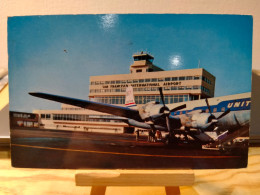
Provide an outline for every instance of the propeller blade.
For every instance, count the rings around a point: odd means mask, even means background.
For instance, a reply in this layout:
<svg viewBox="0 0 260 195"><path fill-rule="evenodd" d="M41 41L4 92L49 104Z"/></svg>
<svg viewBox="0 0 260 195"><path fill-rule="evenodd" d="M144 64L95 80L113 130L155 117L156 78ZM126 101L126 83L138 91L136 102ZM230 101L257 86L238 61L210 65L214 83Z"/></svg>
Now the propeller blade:
<svg viewBox="0 0 260 195"><path fill-rule="evenodd" d="M227 110L218 117L217 120L220 119L226 115L230 112L230 109Z"/></svg>
<svg viewBox="0 0 260 195"><path fill-rule="evenodd" d="M172 133L171 132L170 121L169 116L166 116L166 123L168 132Z"/></svg>
<svg viewBox="0 0 260 195"><path fill-rule="evenodd" d="M162 87L159 87L159 90L162 102L164 106L165 108L166 106L165 105L164 96L162 91Z"/></svg>
<svg viewBox="0 0 260 195"><path fill-rule="evenodd" d="M207 98L205 98L206 103L210 114L212 114L210 106Z"/></svg>
<svg viewBox="0 0 260 195"><path fill-rule="evenodd" d="M217 122L210 122L206 124L200 129L204 132L205 131L214 131L212 130L216 127L214 127L216 123Z"/></svg>
<svg viewBox="0 0 260 195"><path fill-rule="evenodd" d="M172 112L173 112L186 108L186 104L184 104L179 106L178 106L174 108L171 110L169 111Z"/></svg>
<svg viewBox="0 0 260 195"><path fill-rule="evenodd" d="M160 113L160 114L153 115L152 114L151 119L155 121L156 120L160 118L164 115L166 115L164 113Z"/></svg>

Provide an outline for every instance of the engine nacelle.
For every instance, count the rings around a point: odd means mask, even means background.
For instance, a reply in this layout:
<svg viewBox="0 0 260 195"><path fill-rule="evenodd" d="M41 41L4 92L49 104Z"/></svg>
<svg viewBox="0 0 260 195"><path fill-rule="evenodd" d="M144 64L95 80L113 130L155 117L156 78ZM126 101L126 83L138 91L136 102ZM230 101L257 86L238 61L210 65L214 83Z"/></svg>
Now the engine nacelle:
<svg viewBox="0 0 260 195"><path fill-rule="evenodd" d="M197 113L199 114L195 114L191 117L190 126L190 127L203 130L211 130L213 129L208 129L210 121L211 122L214 118L215 120L215 117L209 113Z"/></svg>
<svg viewBox="0 0 260 195"><path fill-rule="evenodd" d="M164 112L164 110L169 110L166 106L166 108L162 105L154 101L150 102L139 108L139 112L140 116L143 120L149 119L150 117L155 116Z"/></svg>

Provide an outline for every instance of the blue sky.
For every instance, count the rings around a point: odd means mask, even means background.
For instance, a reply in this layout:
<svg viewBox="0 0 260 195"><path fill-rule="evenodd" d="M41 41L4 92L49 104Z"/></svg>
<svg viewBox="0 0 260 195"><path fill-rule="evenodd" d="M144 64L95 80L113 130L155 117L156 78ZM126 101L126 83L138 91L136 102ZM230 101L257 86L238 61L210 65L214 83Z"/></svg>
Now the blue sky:
<svg viewBox="0 0 260 195"><path fill-rule="evenodd" d="M128 14L124 15L73 15L8 17L8 44L9 66L10 110L30 112L34 109L60 109L60 104L54 102L42 100L28 95L28 92L39 91L84 99L88 99L89 85L89 77L93 75L129 74L129 66L133 63L132 56L135 52L144 50L149 52L155 57L154 64L166 70L171 70L197 68L200 60L200 66L216 76L216 83L215 96L220 96L247 92L251 91L252 38L252 28L253 20L252 16L228 15L193 15L171 14Z"/></svg>

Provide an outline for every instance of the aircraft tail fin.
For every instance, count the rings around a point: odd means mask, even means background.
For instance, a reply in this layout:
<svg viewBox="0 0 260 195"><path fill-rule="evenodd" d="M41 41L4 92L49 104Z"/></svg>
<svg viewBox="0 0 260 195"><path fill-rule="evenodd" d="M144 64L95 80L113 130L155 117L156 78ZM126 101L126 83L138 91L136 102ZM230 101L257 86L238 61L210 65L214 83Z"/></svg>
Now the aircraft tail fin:
<svg viewBox="0 0 260 195"><path fill-rule="evenodd" d="M135 102L133 91L133 88L130 84L126 89L125 104L125 106L130 108L130 107L134 109L138 107L137 106Z"/></svg>

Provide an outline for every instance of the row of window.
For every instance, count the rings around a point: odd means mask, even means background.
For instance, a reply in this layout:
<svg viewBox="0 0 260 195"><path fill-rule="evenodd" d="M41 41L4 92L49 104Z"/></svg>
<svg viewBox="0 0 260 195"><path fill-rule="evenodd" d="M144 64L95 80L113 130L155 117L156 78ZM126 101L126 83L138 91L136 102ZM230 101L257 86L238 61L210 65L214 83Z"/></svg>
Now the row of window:
<svg viewBox="0 0 260 195"><path fill-rule="evenodd" d="M203 86L193 85L195 86L173 86L163 87L163 90L167 91L172 90L172 91L177 90L196 90L200 89L204 91L205 92L209 93L210 91L210 90ZM121 92L125 92L126 90L126 88L118 88L114 89L90 89L90 93L106 93ZM157 87L146 87L142 88L133 88L133 91L157 91L160 89Z"/></svg>
<svg viewBox="0 0 260 195"><path fill-rule="evenodd" d="M96 85L113 84L119 84L134 83L138 83L157 82L172 81L176 81L193 80L199 80L203 78L204 77L197 75L199 76L187 76L175 77L157 78L138 79L121 80L103 81L93 81L89 84L92 85ZM208 78L207 81L209 81ZM205 76L204 79L206 78Z"/></svg>
<svg viewBox="0 0 260 195"><path fill-rule="evenodd" d="M203 86L201 86L202 91L203 91L209 94L210 92L210 90Z"/></svg>
<svg viewBox="0 0 260 195"><path fill-rule="evenodd" d="M52 119L55 120L75 121L80 121L97 122L120 122L120 120L115 119L117 118L112 118L115 116L108 115L110 116L98 115L91 115L73 114L52 114ZM44 119L50 120L51 118L51 114L46 114L41 114L41 118ZM47 115L50 117L48 118L46 118ZM92 117L94 118L91 118Z"/></svg>
<svg viewBox="0 0 260 195"><path fill-rule="evenodd" d="M207 78L203 76L202 75L202 80L209 84L211 84L211 80L210 80Z"/></svg>
<svg viewBox="0 0 260 195"><path fill-rule="evenodd" d="M213 113L220 112L224 112L228 109L226 107L222 107L218 109L217 107L214 108L210 111ZM177 111L172 114L174 115L178 115L185 114L191 111L188 110L186 111ZM206 109L205 112L208 113L209 113L209 109Z"/></svg>
<svg viewBox="0 0 260 195"><path fill-rule="evenodd" d="M98 97L91 99L94 101L102 103L113 104L125 104L125 96L110 96L106 97ZM164 96L165 102L166 104L182 102L190 100L188 95L166 95ZM135 96L135 100L136 104L145 104L149 102L154 101L160 102L160 95L145 96L145 95L143 96Z"/></svg>
<svg viewBox="0 0 260 195"><path fill-rule="evenodd" d="M64 107L66 108L62 108L62 110L87 110L85 108L75 107Z"/></svg>

